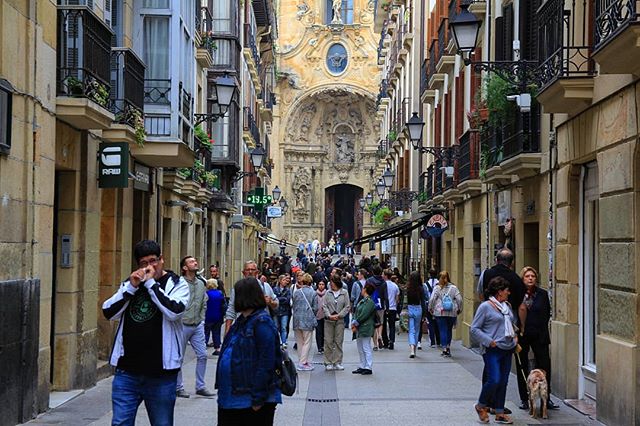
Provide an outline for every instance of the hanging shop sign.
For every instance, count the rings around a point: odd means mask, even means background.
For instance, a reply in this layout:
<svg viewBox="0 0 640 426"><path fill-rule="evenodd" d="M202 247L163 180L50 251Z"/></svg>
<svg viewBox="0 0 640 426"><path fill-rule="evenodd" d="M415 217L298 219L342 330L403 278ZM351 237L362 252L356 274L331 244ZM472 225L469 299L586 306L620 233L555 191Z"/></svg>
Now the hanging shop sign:
<svg viewBox="0 0 640 426"><path fill-rule="evenodd" d="M151 177L150 168L139 163L134 163L134 189L150 192L150 187Z"/></svg>
<svg viewBox="0 0 640 426"><path fill-rule="evenodd" d="M272 218L278 218L282 216L282 208L278 206L268 206L267 209L267 217Z"/></svg>
<svg viewBox="0 0 640 426"><path fill-rule="evenodd" d="M117 143L101 143L99 147L99 188L124 188L128 187L129 169L128 170L129 158L129 145L125 142Z"/></svg>
<svg viewBox="0 0 640 426"><path fill-rule="evenodd" d="M432 215L427 224L426 229L428 234L433 237L440 237L448 228L448 223L444 216L440 214Z"/></svg>

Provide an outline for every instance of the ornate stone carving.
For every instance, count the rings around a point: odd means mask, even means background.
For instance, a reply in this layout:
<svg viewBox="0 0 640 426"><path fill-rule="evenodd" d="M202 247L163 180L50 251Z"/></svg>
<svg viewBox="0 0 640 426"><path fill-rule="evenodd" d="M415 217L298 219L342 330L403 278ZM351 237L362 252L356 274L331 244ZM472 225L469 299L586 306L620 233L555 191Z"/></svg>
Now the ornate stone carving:
<svg viewBox="0 0 640 426"><path fill-rule="evenodd" d="M354 142L345 134L336 135L336 152L335 161L339 163L353 163L355 160L354 146Z"/></svg>
<svg viewBox="0 0 640 426"><path fill-rule="evenodd" d="M296 19L305 23L312 26L315 22L315 12L311 10L306 1L304 1L296 6L298 10L296 14Z"/></svg>
<svg viewBox="0 0 640 426"><path fill-rule="evenodd" d="M309 215L309 209L307 205L312 188L311 185L311 181L310 170L305 167L300 167L295 174L295 178L292 184L292 194L294 195L293 216L298 222L302 222L308 219Z"/></svg>
<svg viewBox="0 0 640 426"><path fill-rule="evenodd" d="M343 22L341 16L341 10L342 0L332 0L333 18L331 22L333 24L342 24Z"/></svg>

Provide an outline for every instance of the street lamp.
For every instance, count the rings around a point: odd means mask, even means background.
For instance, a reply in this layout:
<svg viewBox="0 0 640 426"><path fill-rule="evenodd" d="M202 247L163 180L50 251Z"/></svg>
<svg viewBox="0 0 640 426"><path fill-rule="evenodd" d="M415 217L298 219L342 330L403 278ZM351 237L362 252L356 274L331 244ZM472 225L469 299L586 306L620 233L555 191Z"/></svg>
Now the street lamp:
<svg viewBox="0 0 640 426"><path fill-rule="evenodd" d="M393 173L388 167L383 174L382 177L383 183L386 188L390 188L393 186L393 182L395 177L395 173Z"/></svg>
<svg viewBox="0 0 640 426"><path fill-rule="evenodd" d="M414 148L417 149L419 145L422 138L423 131L425 123L419 117L417 112L413 112L412 116L406 124L407 129L408 127L409 135L410 139Z"/></svg>
<svg viewBox="0 0 640 426"><path fill-rule="evenodd" d="M369 192L365 198L365 200L367 205L370 206L373 204L373 195L370 193Z"/></svg>
<svg viewBox="0 0 640 426"><path fill-rule="evenodd" d="M265 157L266 156L266 152L262 146L262 145L258 144L250 153L250 160L253 166L256 170L261 168Z"/></svg>
<svg viewBox="0 0 640 426"><path fill-rule="evenodd" d="M381 199L384 197L386 186L383 180L381 179L379 179L375 186L376 192Z"/></svg>
<svg viewBox="0 0 640 426"><path fill-rule="evenodd" d="M277 185L276 186L272 191L272 199L274 202L278 202L279 198L280 199L282 191L280 189Z"/></svg>
<svg viewBox="0 0 640 426"><path fill-rule="evenodd" d="M466 65L469 65L471 61L469 54L475 50L478 36L481 24L481 21L477 19L475 15L468 11L469 3L464 1L460 6L461 10L448 25L454 37L455 44L458 50L462 55Z"/></svg>
<svg viewBox="0 0 640 426"><path fill-rule="evenodd" d="M284 209L286 205L287 207L287 202L285 198L284 197L280 198L279 203L279 204L282 209Z"/></svg>
<svg viewBox="0 0 640 426"><path fill-rule="evenodd" d="M360 208L364 210L366 203L365 199L364 198L360 198L362 199L359 199L359 202Z"/></svg>
<svg viewBox="0 0 640 426"><path fill-rule="evenodd" d="M213 97L207 100L210 112L205 114L195 114L195 118L194 125L198 125L208 120L216 121L225 116L237 92L238 87L235 79L226 75L215 78L213 85Z"/></svg>

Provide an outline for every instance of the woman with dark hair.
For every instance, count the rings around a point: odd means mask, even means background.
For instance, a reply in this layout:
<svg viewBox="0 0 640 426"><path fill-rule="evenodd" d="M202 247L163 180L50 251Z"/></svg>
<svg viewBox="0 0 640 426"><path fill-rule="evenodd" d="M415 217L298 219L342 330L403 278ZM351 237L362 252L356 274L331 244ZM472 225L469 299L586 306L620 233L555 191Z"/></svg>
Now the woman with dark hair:
<svg viewBox="0 0 640 426"><path fill-rule="evenodd" d="M409 333L408 337L410 349L410 358L415 358L415 353L418 340L418 333L420 328L425 302L424 294L422 286L422 280L419 271L414 271L410 273L407 289L407 306L409 318Z"/></svg>
<svg viewBox="0 0 640 426"><path fill-rule="evenodd" d="M296 368L300 371L310 371L315 368L309 363L309 355L313 331L317 325L316 315L318 310L318 302L315 291L310 286L312 282L312 277L308 274L301 272L301 276L298 282L299 288L293 292L292 311L293 323L293 327L295 334L299 359L299 364Z"/></svg>
<svg viewBox="0 0 640 426"><path fill-rule="evenodd" d="M278 386L278 379L275 373L276 369L282 362L278 332L266 309L265 297L258 281L253 277L240 280L234 286L235 297L234 302L235 311L239 314L224 340L217 366L216 377L216 387L218 391L218 425L236 425L241 424L264 425L273 425L276 404L282 403L281 392Z"/></svg>
<svg viewBox="0 0 640 426"><path fill-rule="evenodd" d="M511 424L512 420L504 411L505 397L511 365L511 358L517 343L516 331L514 325L515 319L510 305L507 301L510 293L510 283L502 277L495 277L490 282L486 292L489 298L478 307L470 331L472 339L480 345L487 376L486 382L482 385L482 389L475 409L481 422L489 423L489 402L491 401L496 414L495 423Z"/></svg>
<svg viewBox="0 0 640 426"><path fill-rule="evenodd" d="M350 309L350 303L348 290L344 288L341 278L340 270L336 269L330 278L330 287L323 299L322 308L324 320L324 361L326 370L345 370L342 364L343 360L344 318L348 313Z"/></svg>
<svg viewBox="0 0 640 426"><path fill-rule="evenodd" d="M375 286L367 282L361 292L361 296L354 313L354 317L351 324L352 330L357 339L357 344L360 360L360 367L352 372L353 374L372 375L372 358L373 354L372 347L372 339L374 332L374 325L376 312L374 303L371 297L375 291Z"/></svg>

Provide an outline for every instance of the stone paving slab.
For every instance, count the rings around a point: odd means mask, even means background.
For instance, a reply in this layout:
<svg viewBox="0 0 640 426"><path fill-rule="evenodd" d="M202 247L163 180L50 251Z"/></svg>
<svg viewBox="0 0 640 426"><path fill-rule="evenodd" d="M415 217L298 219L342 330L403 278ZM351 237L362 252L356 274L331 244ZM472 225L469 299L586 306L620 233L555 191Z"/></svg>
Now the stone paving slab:
<svg viewBox="0 0 640 426"><path fill-rule="evenodd" d="M357 368L358 356L355 342L351 340L351 332L345 332L345 371L326 373L321 365L322 356L316 353L313 359L316 369L312 372L299 372L299 387L294 397L284 397L284 404L277 407L275 425L334 426L413 425L479 425L472 407L480 391L480 377L483 363L480 356L456 342L452 349L453 358L440 358L438 350L429 348L417 352L416 359L409 359L405 333L397 337L395 351L383 350L374 353L373 368L374 374L370 376L352 375L351 370ZM111 378L106 378L74 399L28 423L30 425L109 426L111 419ZM184 372L185 388L192 394L190 399L177 399L174 423L179 426L215 425L217 417L217 400L194 395L195 377L195 363L193 351L189 347ZM513 373L510 378L506 405L514 411L513 417L516 425L596 425L600 423L579 413L555 399L561 406L560 410L549 410L550 420L534 420L516 406L518 399L516 379ZM216 358L210 355L206 377L207 385L213 390ZM144 405L140 405L136 425L145 426L149 425ZM291 350L292 359L298 356Z"/></svg>

